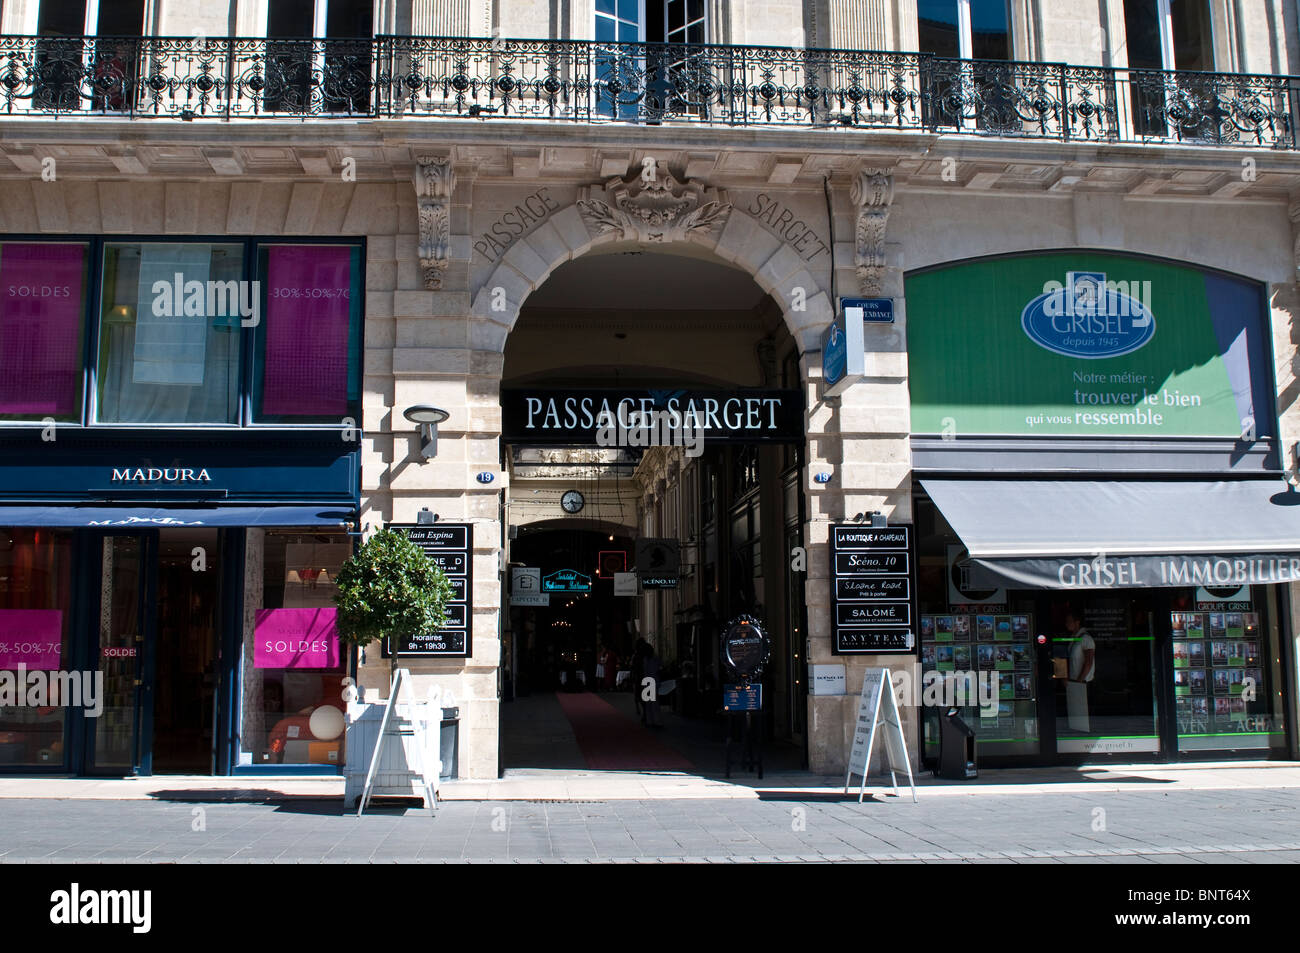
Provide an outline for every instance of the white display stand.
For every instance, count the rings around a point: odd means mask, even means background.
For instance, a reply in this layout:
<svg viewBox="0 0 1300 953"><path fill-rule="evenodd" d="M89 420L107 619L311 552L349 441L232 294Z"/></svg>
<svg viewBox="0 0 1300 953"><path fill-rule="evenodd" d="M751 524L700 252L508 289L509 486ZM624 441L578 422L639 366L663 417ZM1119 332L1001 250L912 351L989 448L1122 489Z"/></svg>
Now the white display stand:
<svg viewBox="0 0 1300 953"><path fill-rule="evenodd" d="M864 676L854 736L849 755L845 786L845 795L849 794L851 776L860 774L859 804L863 799L878 727L883 728L885 758L888 763L894 795L898 793L896 770L905 769L911 789L913 801L917 801L915 786L889 668L868 668Z"/></svg>
<svg viewBox="0 0 1300 953"><path fill-rule="evenodd" d="M403 689L411 696L409 670L399 669L395 675L385 705L348 702L346 743L345 790L345 809L356 803L359 817L373 796L422 796L427 807L435 808L441 767L439 739L442 711L440 686L432 686L424 702L418 702L412 697L404 702L400 699Z"/></svg>

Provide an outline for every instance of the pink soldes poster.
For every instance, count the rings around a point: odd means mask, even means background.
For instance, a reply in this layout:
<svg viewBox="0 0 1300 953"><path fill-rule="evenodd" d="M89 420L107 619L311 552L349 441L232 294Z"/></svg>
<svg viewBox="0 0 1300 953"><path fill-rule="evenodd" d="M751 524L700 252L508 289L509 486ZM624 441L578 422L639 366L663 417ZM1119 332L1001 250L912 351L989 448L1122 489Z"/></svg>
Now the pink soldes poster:
<svg viewBox="0 0 1300 953"><path fill-rule="evenodd" d="M262 405L263 414L290 416L332 416L348 413L348 353L352 304L350 299L352 248L344 246L272 246L268 251L266 342Z"/></svg>
<svg viewBox="0 0 1300 953"><path fill-rule="evenodd" d="M255 619L255 638L254 667L273 669L322 669L337 668L340 656L336 608L287 608L258 610Z"/></svg>
<svg viewBox="0 0 1300 953"><path fill-rule="evenodd" d="M0 250L0 413L27 416L70 416L80 411L81 359L81 330L86 247L79 244L32 243L5 243Z"/></svg>
<svg viewBox="0 0 1300 953"><path fill-rule="evenodd" d="M20 663L30 670L56 670L61 667L62 645L62 610L14 609L0 609L0 670L15 670Z"/></svg>

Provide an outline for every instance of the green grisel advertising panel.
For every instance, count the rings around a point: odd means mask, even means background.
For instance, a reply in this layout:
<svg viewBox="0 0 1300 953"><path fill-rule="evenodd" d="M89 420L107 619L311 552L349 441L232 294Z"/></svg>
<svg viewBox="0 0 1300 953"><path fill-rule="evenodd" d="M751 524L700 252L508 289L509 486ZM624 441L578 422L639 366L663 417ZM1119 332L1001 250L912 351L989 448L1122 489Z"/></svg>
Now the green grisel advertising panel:
<svg viewBox="0 0 1300 953"><path fill-rule="evenodd" d="M905 281L913 433L1071 436L1216 437L1271 436L1269 382L1263 333L1263 294L1258 283L1171 262L1096 252L1047 252L964 262L912 273Z"/></svg>

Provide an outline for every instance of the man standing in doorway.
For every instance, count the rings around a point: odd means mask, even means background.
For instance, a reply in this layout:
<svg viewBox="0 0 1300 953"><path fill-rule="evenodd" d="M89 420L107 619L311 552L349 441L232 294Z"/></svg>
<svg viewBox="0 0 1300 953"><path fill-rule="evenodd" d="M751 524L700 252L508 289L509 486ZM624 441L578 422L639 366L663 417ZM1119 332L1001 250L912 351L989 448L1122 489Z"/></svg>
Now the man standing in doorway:
<svg viewBox="0 0 1300 953"><path fill-rule="evenodd" d="M1072 609L1065 614L1065 627L1074 641L1070 651L1066 692L1068 724L1071 730L1087 733L1089 729L1088 685L1093 681L1095 674L1095 641L1082 623L1081 614Z"/></svg>

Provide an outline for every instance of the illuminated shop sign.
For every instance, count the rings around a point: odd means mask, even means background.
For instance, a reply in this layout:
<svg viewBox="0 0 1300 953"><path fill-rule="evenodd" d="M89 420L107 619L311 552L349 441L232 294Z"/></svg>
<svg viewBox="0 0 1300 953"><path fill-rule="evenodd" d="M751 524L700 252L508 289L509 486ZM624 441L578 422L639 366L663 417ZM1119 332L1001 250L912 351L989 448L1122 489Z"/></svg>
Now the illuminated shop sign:
<svg viewBox="0 0 1300 953"><path fill-rule="evenodd" d="M544 576L542 587L544 592L587 592L591 590L591 577L575 570L565 569Z"/></svg>

